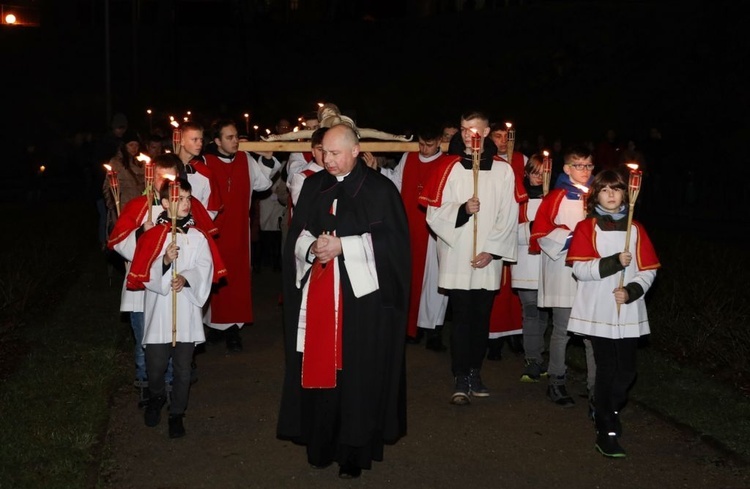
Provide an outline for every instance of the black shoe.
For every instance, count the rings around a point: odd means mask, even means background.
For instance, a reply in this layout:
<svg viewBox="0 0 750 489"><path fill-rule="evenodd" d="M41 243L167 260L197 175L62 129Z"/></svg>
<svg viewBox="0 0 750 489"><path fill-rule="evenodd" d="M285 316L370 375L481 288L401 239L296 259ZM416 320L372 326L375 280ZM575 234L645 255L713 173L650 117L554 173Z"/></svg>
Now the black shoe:
<svg viewBox="0 0 750 489"><path fill-rule="evenodd" d="M566 408L573 407L575 404L575 402L571 396L567 392L566 386L563 384L550 384L547 391L547 395L550 400L559 406Z"/></svg>
<svg viewBox="0 0 750 489"><path fill-rule="evenodd" d="M183 413L178 415L170 415L168 420L169 426L169 438L179 438L185 436L185 431L183 423Z"/></svg>
<svg viewBox="0 0 750 489"><path fill-rule="evenodd" d="M158 425L160 421L161 415L161 410L166 402L166 396L160 396L149 399L144 412L144 421L146 426L150 427L154 427Z"/></svg>
<svg viewBox="0 0 750 489"><path fill-rule="evenodd" d="M339 477L343 479L352 479L359 478L361 474L362 470L360 467L355 466L352 464L346 463L348 464L340 465L339 472Z"/></svg>
<svg viewBox="0 0 750 489"><path fill-rule="evenodd" d="M239 330L239 326L236 324L229 328L225 331L226 343L227 349L231 352L241 352L243 349Z"/></svg>
<svg viewBox="0 0 750 489"><path fill-rule="evenodd" d="M626 453L619 443L615 432L599 432L597 436L595 447L603 456L614 458L622 458L626 457Z"/></svg>
<svg viewBox="0 0 750 489"><path fill-rule="evenodd" d="M515 334L517 335L512 335L507 337L508 343L510 349L513 353L520 354L524 353L523 342L523 336L519 334Z"/></svg>

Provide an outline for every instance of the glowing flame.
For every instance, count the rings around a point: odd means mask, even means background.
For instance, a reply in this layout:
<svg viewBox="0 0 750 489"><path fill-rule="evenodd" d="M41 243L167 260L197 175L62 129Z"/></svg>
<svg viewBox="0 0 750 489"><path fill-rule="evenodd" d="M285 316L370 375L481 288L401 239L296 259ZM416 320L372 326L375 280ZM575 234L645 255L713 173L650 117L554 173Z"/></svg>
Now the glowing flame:
<svg viewBox="0 0 750 489"><path fill-rule="evenodd" d="M549 157L549 155L550 153L546 150L543 151L543 156L545 157Z"/></svg>
<svg viewBox="0 0 750 489"><path fill-rule="evenodd" d="M269 136L271 133L272 132L268 129L266 129L266 132Z"/></svg>
<svg viewBox="0 0 750 489"><path fill-rule="evenodd" d="M192 114L190 110L189 110L185 113L189 116Z"/></svg>
<svg viewBox="0 0 750 489"><path fill-rule="evenodd" d="M147 109L146 112L149 116L150 115L152 114L152 110L151 109Z"/></svg>
<svg viewBox="0 0 750 489"><path fill-rule="evenodd" d="M249 117L249 113L244 113L245 120L246 119L250 118Z"/></svg>
<svg viewBox="0 0 750 489"><path fill-rule="evenodd" d="M255 125L254 124L253 129L257 131L259 127L260 126Z"/></svg>
<svg viewBox="0 0 750 489"><path fill-rule="evenodd" d="M508 122L505 123L507 130L511 130L512 126L512 123Z"/></svg>
<svg viewBox="0 0 750 489"><path fill-rule="evenodd" d="M175 128L179 128L179 123L173 120L172 120L170 124Z"/></svg>
<svg viewBox="0 0 750 489"><path fill-rule="evenodd" d="M113 171L112 170L112 169L111 165L107 164L103 164L103 167L109 172Z"/></svg>
<svg viewBox="0 0 750 489"><path fill-rule="evenodd" d="M574 186L586 194L589 192L589 188L585 186L578 184L574 184Z"/></svg>
<svg viewBox="0 0 750 489"><path fill-rule="evenodd" d="M317 102L319 103L317 104L319 108L321 108L325 105L321 102Z"/></svg>
<svg viewBox="0 0 750 489"><path fill-rule="evenodd" d="M136 157L135 159L141 162L150 163L151 159L150 157L142 153L139 153Z"/></svg>
<svg viewBox="0 0 750 489"><path fill-rule="evenodd" d="M298 132L299 130L299 128L300 127L296 126L293 128L293 132Z"/></svg>
<svg viewBox="0 0 750 489"><path fill-rule="evenodd" d="M39 170L42 174L46 169L47 168L43 165L39 167Z"/></svg>
<svg viewBox="0 0 750 489"><path fill-rule="evenodd" d="M183 117L183 121L185 122L189 122L187 121L189 120L187 116L185 117Z"/></svg>
<svg viewBox="0 0 750 489"><path fill-rule="evenodd" d="M166 179L172 182L176 181L177 176L170 174L163 174L162 176Z"/></svg>
<svg viewBox="0 0 750 489"><path fill-rule="evenodd" d="M640 166L636 163L629 163L625 165L632 170L637 170L639 167Z"/></svg>
<svg viewBox="0 0 750 489"><path fill-rule="evenodd" d="M174 116L171 116L170 114L169 118L171 122L174 122Z"/></svg>

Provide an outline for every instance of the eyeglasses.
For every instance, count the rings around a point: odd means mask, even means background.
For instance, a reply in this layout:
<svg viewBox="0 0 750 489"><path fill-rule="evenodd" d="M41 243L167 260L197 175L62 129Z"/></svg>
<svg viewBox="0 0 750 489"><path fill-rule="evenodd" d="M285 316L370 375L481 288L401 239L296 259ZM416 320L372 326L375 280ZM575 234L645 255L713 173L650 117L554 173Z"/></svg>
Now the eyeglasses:
<svg viewBox="0 0 750 489"><path fill-rule="evenodd" d="M579 171L584 171L584 170L588 171L592 171L594 169L594 165L592 164L571 164L567 165Z"/></svg>

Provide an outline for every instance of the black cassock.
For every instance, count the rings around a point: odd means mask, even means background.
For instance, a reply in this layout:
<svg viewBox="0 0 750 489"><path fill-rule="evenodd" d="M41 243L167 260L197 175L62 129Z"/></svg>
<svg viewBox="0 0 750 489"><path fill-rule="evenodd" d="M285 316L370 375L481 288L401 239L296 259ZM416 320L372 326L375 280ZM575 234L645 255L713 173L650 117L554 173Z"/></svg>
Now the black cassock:
<svg viewBox="0 0 750 489"><path fill-rule="evenodd" d="M373 460L382 460L384 443L393 443L406 433L406 412L404 351L411 267L410 263L408 225L400 194L392 182L359 160L349 175L341 182L324 170L306 178L296 206L283 254L283 291L286 368L276 436L307 446L308 459L311 464L321 466L331 462L346 463L369 469ZM297 330L302 292L295 284L295 242L305 228L315 237L327 231L342 237L370 233L374 251L379 289L360 298L354 296L346 269L346 256L338 256L343 299L343 355L342 370L338 371L336 387L331 389L302 389L301 384L301 368L302 354L296 351ZM336 216L330 215L331 204L338 198Z"/></svg>

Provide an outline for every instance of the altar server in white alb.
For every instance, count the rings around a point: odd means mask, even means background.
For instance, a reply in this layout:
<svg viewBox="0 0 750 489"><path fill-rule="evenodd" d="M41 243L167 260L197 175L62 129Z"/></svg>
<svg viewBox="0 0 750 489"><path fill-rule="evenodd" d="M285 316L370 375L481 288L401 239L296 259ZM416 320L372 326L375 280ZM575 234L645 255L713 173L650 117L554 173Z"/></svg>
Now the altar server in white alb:
<svg viewBox="0 0 750 489"><path fill-rule="evenodd" d="M503 261L516 262L517 252L518 204L514 198L515 178L511 165L493 159L497 149L489 138L489 118L480 112L467 112L461 118L461 138L453 137L448 153L459 155L459 160L448 160L444 167L437 170L420 195L420 201L427 206L427 222L436 235L439 260L439 286L448 291L453 314L453 330L451 336L452 371L455 378L455 389L450 401L454 404L468 404L471 397L488 397L489 391L482 381L480 372L487 347L490 317L494 296L500 290ZM478 190L474 197L473 159L471 150L473 133L481 136ZM474 253L474 240L476 240L476 257Z"/></svg>
<svg viewBox="0 0 750 489"><path fill-rule="evenodd" d="M588 217L576 226L566 260L572 267L578 286L568 324L568 331L585 335L590 338L597 367L594 394L596 436L596 449L607 457L625 457L625 452L617 441L621 433L619 413L627 401L627 393L636 376L636 355L638 338L650 332L644 296L653 283L660 264L652 244L643 226L634 220L631 230L628 251L624 251L627 232L628 198L627 185L620 173L607 169L594 177L588 206Z"/></svg>
<svg viewBox="0 0 750 489"><path fill-rule="evenodd" d="M182 420L187 406L190 383L191 363L195 345L205 341L202 319L202 308L209 296L214 278L214 258L211 238L194 227L194 221L190 213L191 205L190 183L182 179L176 209L175 238L172 242L172 211L170 207L170 186L164 184L160 192L161 203L165 210L157 217L155 224L139 238L128 279L128 288L135 289L145 287L145 326L143 342L149 379L149 400L144 415L145 425L152 427L159 423L161 407L166 403L165 387L163 379L171 356L174 376L169 417L169 435L173 438L182 437L185 432ZM173 290L176 298L176 332L173 344ZM217 256L220 274L225 273Z"/></svg>

